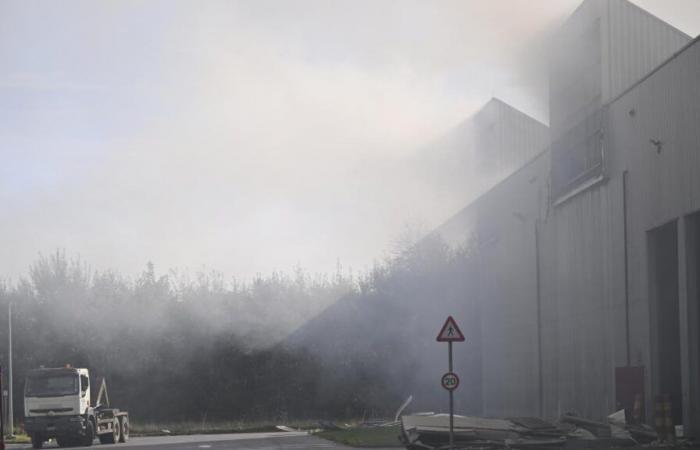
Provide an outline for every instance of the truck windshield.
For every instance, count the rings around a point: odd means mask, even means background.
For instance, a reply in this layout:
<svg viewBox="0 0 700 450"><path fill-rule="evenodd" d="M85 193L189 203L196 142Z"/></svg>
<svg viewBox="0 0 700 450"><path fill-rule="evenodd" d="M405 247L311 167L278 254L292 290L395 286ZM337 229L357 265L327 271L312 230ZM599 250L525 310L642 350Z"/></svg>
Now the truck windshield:
<svg viewBox="0 0 700 450"><path fill-rule="evenodd" d="M65 375L39 376L28 377L26 382L25 393L26 396L46 397L51 396L61 396L77 394L79 389L78 374L63 374Z"/></svg>

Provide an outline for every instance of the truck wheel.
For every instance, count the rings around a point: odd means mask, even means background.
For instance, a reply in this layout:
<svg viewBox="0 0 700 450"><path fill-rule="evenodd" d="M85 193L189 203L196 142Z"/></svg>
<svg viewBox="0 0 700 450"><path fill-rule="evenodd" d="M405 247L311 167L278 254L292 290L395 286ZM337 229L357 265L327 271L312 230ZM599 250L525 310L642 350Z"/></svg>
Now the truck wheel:
<svg viewBox="0 0 700 450"><path fill-rule="evenodd" d="M95 429L93 423L91 419L87 420L85 431L85 435L82 444L84 446L92 446L94 440L95 434Z"/></svg>
<svg viewBox="0 0 700 450"><path fill-rule="evenodd" d="M121 436L119 442L123 443L128 441L129 437L129 426L128 417L124 416L123 415L120 419Z"/></svg>
<svg viewBox="0 0 700 450"><path fill-rule="evenodd" d="M121 442L121 424L118 418L114 418L113 429L113 442L116 443Z"/></svg>
<svg viewBox="0 0 700 450"><path fill-rule="evenodd" d="M120 430L119 421L116 417L112 424L112 431L108 433L99 436L101 444L114 444L120 441Z"/></svg>
<svg viewBox="0 0 700 450"><path fill-rule="evenodd" d="M37 449L41 449L43 445L43 439L40 435L32 434L31 437L32 448Z"/></svg>

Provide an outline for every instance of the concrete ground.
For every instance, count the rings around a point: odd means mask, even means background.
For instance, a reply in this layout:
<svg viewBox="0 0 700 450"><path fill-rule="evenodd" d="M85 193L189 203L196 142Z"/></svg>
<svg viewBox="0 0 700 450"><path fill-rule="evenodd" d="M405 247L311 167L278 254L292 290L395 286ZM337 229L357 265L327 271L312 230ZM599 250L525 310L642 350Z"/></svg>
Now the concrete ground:
<svg viewBox="0 0 700 450"><path fill-rule="evenodd" d="M226 450L257 450L328 449L343 449L347 450L351 448L300 432L293 432L279 433L249 433L175 436L141 437L132 437L127 443L106 445L101 445L96 442L92 447L72 447L77 448L112 449L117 450L124 448L138 447L143 448L156 448L166 450L195 450L203 449ZM8 444L7 449L30 449L32 445L26 444ZM55 442L44 443L44 448L58 448ZM391 450L374 448L373 450Z"/></svg>

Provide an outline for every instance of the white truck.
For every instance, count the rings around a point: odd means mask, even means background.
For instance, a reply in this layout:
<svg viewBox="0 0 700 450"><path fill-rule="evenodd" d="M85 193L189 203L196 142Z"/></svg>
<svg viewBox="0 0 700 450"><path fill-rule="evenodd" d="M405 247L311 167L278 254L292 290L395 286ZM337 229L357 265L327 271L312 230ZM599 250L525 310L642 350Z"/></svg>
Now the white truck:
<svg viewBox="0 0 700 450"><path fill-rule="evenodd" d="M91 404L90 378L88 369L68 367L63 368L43 368L30 371L26 377L24 393L24 418L25 430L31 438L33 448L40 449L48 439L55 438L59 446L63 447L76 445L85 446L91 445L97 436L102 444L124 442L129 438L129 425L128 412L110 408L105 379L101 379L96 402Z"/></svg>

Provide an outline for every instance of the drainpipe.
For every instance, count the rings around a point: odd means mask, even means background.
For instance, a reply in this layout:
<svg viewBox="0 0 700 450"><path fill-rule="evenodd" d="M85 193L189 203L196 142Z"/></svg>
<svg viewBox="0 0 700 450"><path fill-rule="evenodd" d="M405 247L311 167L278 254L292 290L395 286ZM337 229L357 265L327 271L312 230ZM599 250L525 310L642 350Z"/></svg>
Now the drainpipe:
<svg viewBox="0 0 700 450"><path fill-rule="evenodd" d="M628 244L627 225L628 221L627 206L627 185L628 171L624 170L622 176L622 186L623 216L623 234L624 256L624 287L625 309L625 330L626 352L626 357L627 367L631 366L630 330L629 297L629 279L628 256Z"/></svg>
<svg viewBox="0 0 700 450"><path fill-rule="evenodd" d="M537 330L538 352L538 373L539 395L538 401L539 403L539 417L543 417L544 411L544 394L543 371L542 342L541 304L541 292L540 269L539 229L539 219L536 219L534 224L535 240L536 293L537 309Z"/></svg>
<svg viewBox="0 0 700 450"><path fill-rule="evenodd" d="M8 377L8 387L9 391L8 400L8 431L10 436L14 436L14 430L13 387L13 366L12 343L12 303L10 302L8 306L8 329L9 333L8 352L8 364L9 368Z"/></svg>

